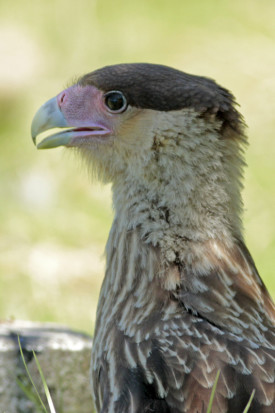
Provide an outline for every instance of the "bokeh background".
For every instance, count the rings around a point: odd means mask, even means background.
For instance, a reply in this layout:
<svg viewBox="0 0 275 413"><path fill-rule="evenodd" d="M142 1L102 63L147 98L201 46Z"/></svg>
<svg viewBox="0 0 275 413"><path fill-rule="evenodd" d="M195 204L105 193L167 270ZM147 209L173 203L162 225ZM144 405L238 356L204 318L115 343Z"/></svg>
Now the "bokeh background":
<svg viewBox="0 0 275 413"><path fill-rule="evenodd" d="M24 0L0 1L0 263L0 318L5 319L22 319L57 322L91 333L93 329L97 299L104 272L104 246L112 220L111 189L92 182L82 165L68 150L60 148L48 151L37 151L30 139L30 126L33 114L44 101L58 93L78 76L107 64L138 61L162 63L196 74L210 76L234 92L247 123L250 145L246 157L249 167L246 171L244 192L246 240L261 275L275 298L274 260L275 242L275 43L275 0L137 0Z"/></svg>

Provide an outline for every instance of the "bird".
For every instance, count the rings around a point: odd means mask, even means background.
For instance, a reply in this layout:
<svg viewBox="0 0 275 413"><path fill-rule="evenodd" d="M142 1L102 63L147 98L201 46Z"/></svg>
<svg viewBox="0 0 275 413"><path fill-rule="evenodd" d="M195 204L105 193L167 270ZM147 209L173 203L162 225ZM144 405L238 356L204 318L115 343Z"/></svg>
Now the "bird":
<svg viewBox="0 0 275 413"><path fill-rule="evenodd" d="M82 76L76 82L40 107L33 119L31 131L33 140L39 150L63 146L76 151L86 162L92 175L104 183L112 183L114 218L106 246L106 270L99 298L93 344L91 367L91 382L94 403L97 413L206 413L215 379L219 376L212 406L212 413L242 413L252 397L249 413L270 413L275 411L275 311L274 304L260 276L245 243L242 224L243 204L241 193L243 188L244 154L248 142L245 123L232 93L210 78L189 74L167 66L148 63L126 63L103 67ZM62 130L40 139L41 133L58 127Z"/></svg>

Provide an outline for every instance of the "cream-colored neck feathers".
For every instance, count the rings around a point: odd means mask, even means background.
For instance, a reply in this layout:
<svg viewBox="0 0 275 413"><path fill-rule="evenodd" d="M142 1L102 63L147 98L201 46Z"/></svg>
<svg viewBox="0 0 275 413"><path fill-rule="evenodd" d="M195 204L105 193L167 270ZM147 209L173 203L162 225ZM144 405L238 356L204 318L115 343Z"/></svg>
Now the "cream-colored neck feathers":
<svg viewBox="0 0 275 413"><path fill-rule="evenodd" d="M169 250L169 245L183 239L202 242L211 239L226 239L230 244L235 238L242 239L242 227L241 223L242 203L240 194L243 162L241 149L242 139L222 137L219 130L221 126L217 120L209 118L205 120L192 110L169 112L154 112L154 122L146 135L134 140L129 135L134 155L128 160L127 167L115 177L113 187L113 199L116 216L120 218L120 225L125 225L129 230L139 227L143 238L154 245L159 245ZM148 148L148 141L152 143Z"/></svg>
<svg viewBox="0 0 275 413"><path fill-rule="evenodd" d="M163 112L133 108L129 109L116 123L117 132L110 141L94 142L89 151L85 146L82 154L87 160L92 172L105 182L113 182L113 201L116 216L124 227L130 229L138 227L144 240L155 245L168 245L184 239L202 242L213 239L220 239L230 244L236 238L242 240L242 203L241 199L244 137L236 133L227 126L227 130L223 130L222 122L217 119L215 115L201 115L192 109Z"/></svg>

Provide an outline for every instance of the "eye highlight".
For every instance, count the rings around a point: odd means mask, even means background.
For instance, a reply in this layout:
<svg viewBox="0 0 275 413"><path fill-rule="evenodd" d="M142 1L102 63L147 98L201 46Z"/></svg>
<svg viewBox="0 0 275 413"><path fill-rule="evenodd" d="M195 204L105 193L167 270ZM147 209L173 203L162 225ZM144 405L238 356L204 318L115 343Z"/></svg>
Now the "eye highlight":
<svg viewBox="0 0 275 413"><path fill-rule="evenodd" d="M109 112L116 113L121 113L126 110L127 106L127 101L125 97L122 92L118 91L109 91L111 92L107 92L104 96L104 102Z"/></svg>

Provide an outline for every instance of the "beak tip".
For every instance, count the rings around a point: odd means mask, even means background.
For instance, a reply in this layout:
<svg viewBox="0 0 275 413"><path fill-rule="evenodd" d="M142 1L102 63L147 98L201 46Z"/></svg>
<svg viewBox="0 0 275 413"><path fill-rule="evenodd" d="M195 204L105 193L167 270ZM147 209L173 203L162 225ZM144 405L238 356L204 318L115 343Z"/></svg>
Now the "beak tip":
<svg viewBox="0 0 275 413"><path fill-rule="evenodd" d="M31 134L32 140L34 145L36 146L36 135L35 134Z"/></svg>
<svg viewBox="0 0 275 413"><path fill-rule="evenodd" d="M37 146L36 138L40 133L52 128L57 127L68 127L67 122L59 108L58 103L56 97L54 97L42 105L38 110L34 116L31 127L31 136L34 144L39 149L38 144Z"/></svg>

